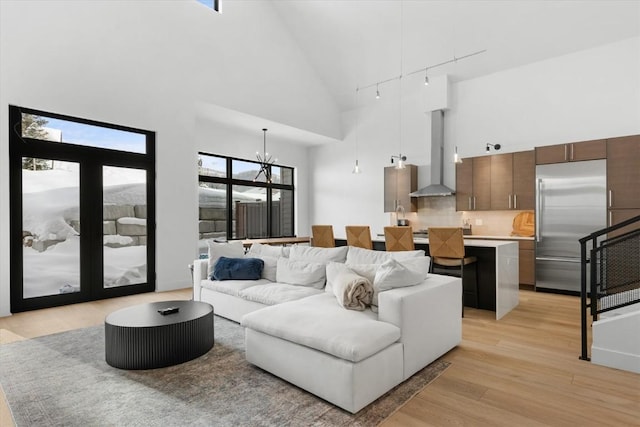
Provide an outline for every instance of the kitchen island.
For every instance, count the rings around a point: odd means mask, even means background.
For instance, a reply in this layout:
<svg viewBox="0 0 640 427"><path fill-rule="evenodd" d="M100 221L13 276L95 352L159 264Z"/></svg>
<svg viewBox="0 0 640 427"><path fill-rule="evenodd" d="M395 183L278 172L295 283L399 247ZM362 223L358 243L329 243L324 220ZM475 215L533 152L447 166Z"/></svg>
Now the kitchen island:
<svg viewBox="0 0 640 427"><path fill-rule="evenodd" d="M477 276L479 292L479 308L496 312L496 320L501 318L518 305L519 298L518 243L513 241L474 239L464 238L466 256L475 256L477 260ZM414 238L415 248L424 250L429 256L429 238ZM384 238L372 238L374 250L385 250ZM336 238L336 246L346 246L346 238Z"/></svg>

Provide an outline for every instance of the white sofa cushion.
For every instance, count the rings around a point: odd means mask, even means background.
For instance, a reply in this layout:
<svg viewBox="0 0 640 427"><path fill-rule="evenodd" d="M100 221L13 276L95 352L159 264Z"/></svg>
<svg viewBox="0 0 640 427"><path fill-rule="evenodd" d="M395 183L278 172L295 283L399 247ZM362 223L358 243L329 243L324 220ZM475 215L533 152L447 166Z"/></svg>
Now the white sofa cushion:
<svg viewBox="0 0 640 427"><path fill-rule="evenodd" d="M306 261L298 261L282 257L277 260L276 281L280 283L284 283L293 285L314 287L321 290L324 286L326 281L326 271L325 264Z"/></svg>
<svg viewBox="0 0 640 427"><path fill-rule="evenodd" d="M261 279L266 279L272 282L276 281L277 262L278 258L273 256L247 253L244 258L257 258L262 260L264 264L261 275Z"/></svg>
<svg viewBox="0 0 640 427"><path fill-rule="evenodd" d="M259 256L283 257L289 257L290 247L271 245L265 245L258 243L253 243L249 248L247 253L253 255L254 257Z"/></svg>
<svg viewBox="0 0 640 427"><path fill-rule="evenodd" d="M294 301L308 296L315 295L323 291L315 288L281 283L269 283L264 285L245 288L239 292L239 296L245 299L267 305L274 305L290 301Z"/></svg>
<svg viewBox="0 0 640 427"><path fill-rule="evenodd" d="M420 268L412 268L408 267L402 263L393 259L389 259L377 268L373 284L374 292L372 302L372 310L376 311L378 304L378 297L379 293L390 289L402 287L413 286L424 282L427 275L428 267L428 260L418 259L421 263L416 263L410 260ZM426 268L421 264L426 264Z"/></svg>
<svg viewBox="0 0 640 427"><path fill-rule="evenodd" d="M321 351L352 362L359 362L389 346L400 338L400 328L389 323L378 321L375 314L369 310L361 311L345 310L338 303L333 295L324 292L314 296L265 308L243 316L241 324L245 327Z"/></svg>
<svg viewBox="0 0 640 427"><path fill-rule="evenodd" d="M240 291L252 287L259 287L271 283L267 280L263 279L255 280L235 280L219 281L206 279L201 281L201 287L233 296L239 296Z"/></svg>
<svg viewBox="0 0 640 427"><path fill-rule="evenodd" d="M329 262L345 262L349 248L348 246L328 248L305 246L296 245L296 246L291 247L290 255L290 259L297 260L305 260L314 262L327 264Z"/></svg>
<svg viewBox="0 0 640 427"><path fill-rule="evenodd" d="M208 250L208 270L207 277L211 278L217 260L222 256L230 258L240 258L244 256L244 249L242 241L234 241L226 243L218 243L212 240L207 240Z"/></svg>
<svg viewBox="0 0 640 427"><path fill-rule="evenodd" d="M348 264L381 264L388 259L405 260L410 258L421 257L425 256L425 250L403 251L382 251L372 250L356 247L349 247L345 262Z"/></svg>

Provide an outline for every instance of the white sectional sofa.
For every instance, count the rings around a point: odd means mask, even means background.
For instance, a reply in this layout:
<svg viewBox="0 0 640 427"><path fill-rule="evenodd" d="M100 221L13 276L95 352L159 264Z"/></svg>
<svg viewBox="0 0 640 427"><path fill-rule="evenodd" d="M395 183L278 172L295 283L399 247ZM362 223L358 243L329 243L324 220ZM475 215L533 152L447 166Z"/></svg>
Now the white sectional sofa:
<svg viewBox="0 0 640 427"><path fill-rule="evenodd" d="M305 247L269 248L257 246L245 256L263 258L265 263L264 274L272 280L275 265L276 277L285 283L262 278L257 280L209 280L209 260L196 260L194 264L194 299L212 304L216 314L238 322L245 327L246 358L251 363L276 375L350 412L355 413L459 344L461 340L461 280L454 277L422 273L422 267L417 267L426 278L421 277L418 284L406 286L402 283L393 283L393 277L388 277L391 289L377 292L377 313L368 308L362 311L344 309L331 289L331 281L321 288L309 278L318 273L317 263L341 262L374 281L379 280L381 265L401 265L400 269L413 268L427 260L423 251L401 252L370 251L351 247L329 249ZM299 272L288 270L287 264L296 266ZM296 279L306 285L290 283ZM380 279L381 289L387 289Z"/></svg>

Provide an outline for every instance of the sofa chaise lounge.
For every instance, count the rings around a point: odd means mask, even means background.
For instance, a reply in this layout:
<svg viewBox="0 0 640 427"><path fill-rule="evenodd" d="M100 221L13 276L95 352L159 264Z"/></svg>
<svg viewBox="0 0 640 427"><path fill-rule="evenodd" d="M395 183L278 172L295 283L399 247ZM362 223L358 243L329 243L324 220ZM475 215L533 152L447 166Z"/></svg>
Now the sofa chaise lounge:
<svg viewBox="0 0 640 427"><path fill-rule="evenodd" d="M265 259L265 277L257 280L210 280L211 260L196 260L194 264L194 299L212 304L216 314L240 323L245 329L246 358L249 362L350 412L355 413L459 344L461 340L461 282L459 278L434 274L429 274L410 287L398 282L389 289L377 293L377 312L368 308L362 311L347 310L339 303L331 289L331 280L315 286L306 285L323 269L309 270L309 266L340 261L357 270L373 273L393 263L400 268L415 268L416 263L429 265L423 251L385 252L349 247L327 249L310 247L270 248L256 246L245 256ZM296 264L297 272L290 272L291 264ZM371 283L377 280L372 274Z"/></svg>

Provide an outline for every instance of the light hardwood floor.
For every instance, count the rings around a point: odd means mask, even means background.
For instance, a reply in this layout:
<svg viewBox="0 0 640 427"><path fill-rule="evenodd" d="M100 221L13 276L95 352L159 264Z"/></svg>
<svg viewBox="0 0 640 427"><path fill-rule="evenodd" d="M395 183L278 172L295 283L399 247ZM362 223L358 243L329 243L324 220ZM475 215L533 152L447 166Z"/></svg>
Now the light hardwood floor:
<svg viewBox="0 0 640 427"><path fill-rule="evenodd" d="M526 426L530 425L577 426L640 426L640 375L603 367L579 360L580 339L578 298L521 290L519 307L499 321L494 320L495 313L466 308L463 323L463 343L442 358L452 362L451 367L386 421L384 427L407 426L440 426L459 425L482 426ZM107 314L121 307L151 301L191 298L190 289L176 291L146 294L23 313L0 319L0 343L23 338L30 338L82 327L102 324ZM0 399L0 426L12 426L11 419L4 399Z"/></svg>

